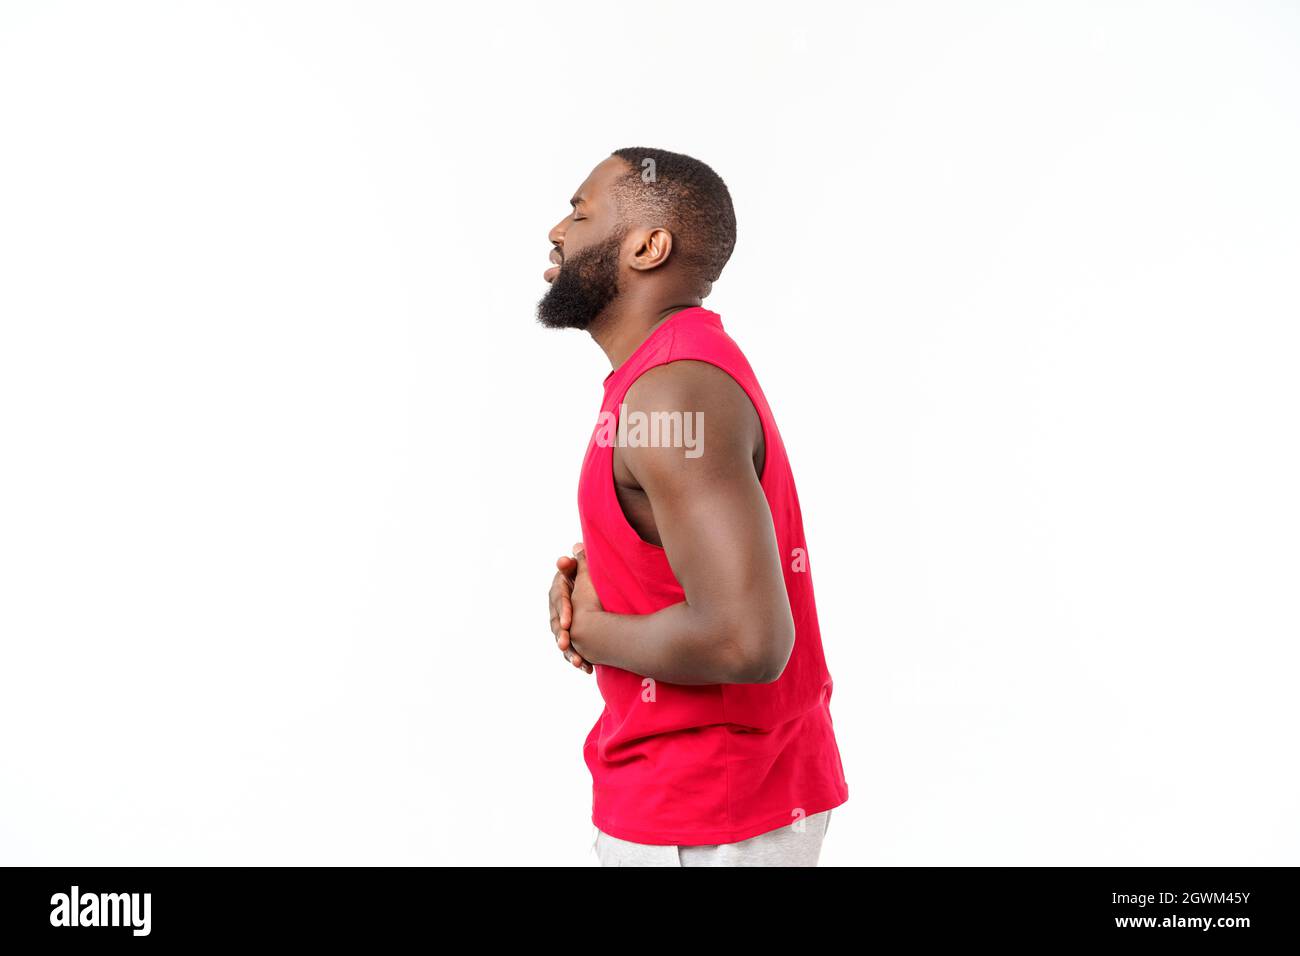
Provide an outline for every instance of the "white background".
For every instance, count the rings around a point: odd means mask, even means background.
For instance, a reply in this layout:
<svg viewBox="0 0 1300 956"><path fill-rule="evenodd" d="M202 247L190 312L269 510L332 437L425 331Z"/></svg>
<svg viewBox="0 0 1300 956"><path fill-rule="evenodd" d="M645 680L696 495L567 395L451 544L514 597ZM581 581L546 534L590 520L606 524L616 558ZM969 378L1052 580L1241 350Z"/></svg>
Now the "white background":
<svg viewBox="0 0 1300 956"><path fill-rule="evenodd" d="M1296 440L1300 218L1300 11L1284 3L990 4L126 4L6 2L0 24L0 864L458 863L595 865L583 739L601 709L593 678L570 669L554 648L543 606L555 559L577 540L576 478L609 363L586 335L536 325L549 230L590 168L618 146L656 146L700 156L728 181L739 213L738 249L708 304L748 354L775 409L799 482L850 801L835 813L823 864L1300 864L1297 673L1300 455Z"/></svg>

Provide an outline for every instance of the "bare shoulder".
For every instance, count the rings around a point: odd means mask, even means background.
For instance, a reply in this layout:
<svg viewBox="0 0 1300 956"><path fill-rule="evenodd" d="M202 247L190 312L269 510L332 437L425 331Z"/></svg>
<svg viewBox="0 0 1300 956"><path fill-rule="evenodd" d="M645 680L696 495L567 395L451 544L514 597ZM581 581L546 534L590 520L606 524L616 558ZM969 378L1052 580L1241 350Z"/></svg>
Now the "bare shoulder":
<svg viewBox="0 0 1300 956"><path fill-rule="evenodd" d="M625 394L624 403L628 419L635 418L651 428L675 430L680 422L685 436L697 444L685 454L678 443L670 441L647 442L621 450L633 474L650 478L655 473L705 480L732 471L752 471L754 454L761 454L763 436L761 422L751 400L739 383L721 368L705 361L679 360L654 367L638 377Z"/></svg>
<svg viewBox="0 0 1300 956"><path fill-rule="evenodd" d="M746 392L732 376L716 365L699 360L677 360L654 367L640 375L628 389L624 401L627 407L648 412L657 411L701 412L717 417L720 424L759 427L759 418Z"/></svg>

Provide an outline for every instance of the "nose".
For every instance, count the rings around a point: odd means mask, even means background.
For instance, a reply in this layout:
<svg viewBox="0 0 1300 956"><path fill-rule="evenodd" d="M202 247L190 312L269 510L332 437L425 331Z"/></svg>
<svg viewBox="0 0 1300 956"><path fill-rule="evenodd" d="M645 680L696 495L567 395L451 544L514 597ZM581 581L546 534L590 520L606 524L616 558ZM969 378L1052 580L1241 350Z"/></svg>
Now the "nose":
<svg viewBox="0 0 1300 956"><path fill-rule="evenodd" d="M552 228L548 234L548 240L558 249L562 249L568 218L568 216L561 220Z"/></svg>

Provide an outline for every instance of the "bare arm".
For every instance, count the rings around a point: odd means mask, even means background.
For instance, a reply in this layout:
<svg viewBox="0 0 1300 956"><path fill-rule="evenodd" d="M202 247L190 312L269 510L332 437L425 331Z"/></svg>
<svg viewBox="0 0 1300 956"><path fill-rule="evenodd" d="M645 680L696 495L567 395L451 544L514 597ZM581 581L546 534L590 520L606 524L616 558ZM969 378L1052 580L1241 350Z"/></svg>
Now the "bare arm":
<svg viewBox="0 0 1300 956"><path fill-rule="evenodd" d="M587 661L615 666L648 677L679 684L768 683L779 677L794 645L794 628L770 511L755 470L753 456L762 434L758 415L741 387L725 372L704 362L681 361L654 368L637 379L624 400L628 411L703 411L703 454L690 459L681 447L630 447L618 449L626 465L648 497L667 558L686 595L684 601L648 615L617 615L601 610L586 575L585 555L579 554L570 632L572 647Z"/></svg>

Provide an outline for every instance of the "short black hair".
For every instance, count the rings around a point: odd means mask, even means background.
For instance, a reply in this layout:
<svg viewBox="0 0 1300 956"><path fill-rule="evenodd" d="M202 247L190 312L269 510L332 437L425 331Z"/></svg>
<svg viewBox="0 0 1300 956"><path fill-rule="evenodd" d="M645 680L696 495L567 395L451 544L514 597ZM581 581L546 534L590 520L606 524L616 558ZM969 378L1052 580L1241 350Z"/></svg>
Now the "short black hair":
<svg viewBox="0 0 1300 956"><path fill-rule="evenodd" d="M615 183L614 192L625 220L636 218L648 224L664 226L674 236L674 250L681 255L689 270L702 281L711 283L718 278L731 255L736 242L736 220L729 190L717 173L703 162L687 155L654 148L630 147L616 150L611 154L622 158L630 168L627 176Z"/></svg>

